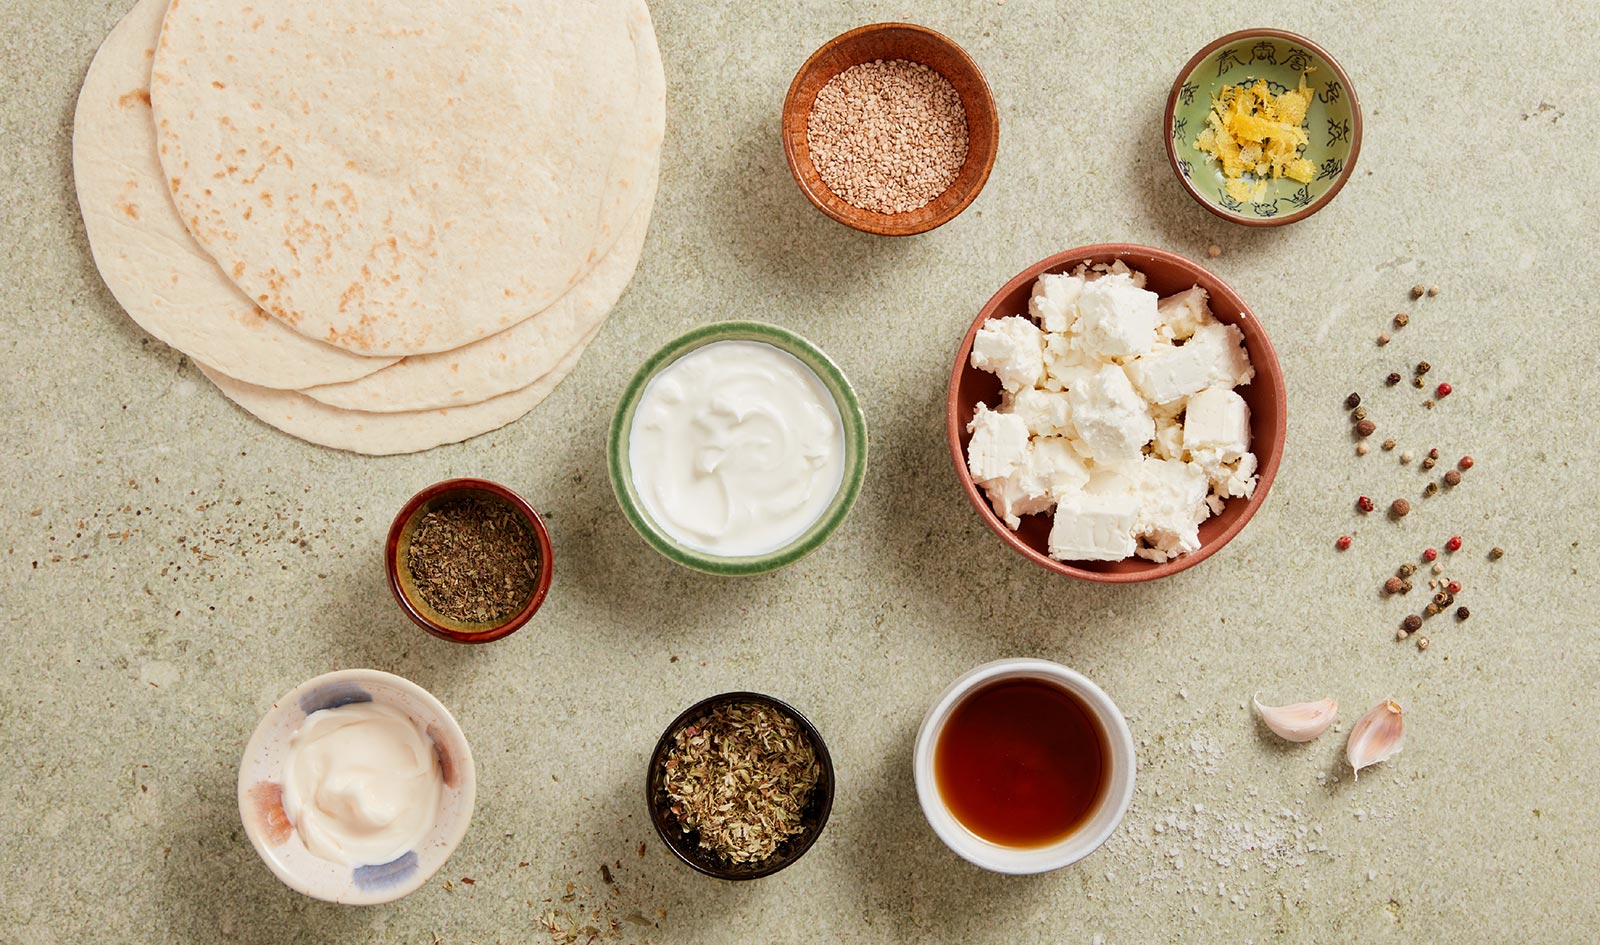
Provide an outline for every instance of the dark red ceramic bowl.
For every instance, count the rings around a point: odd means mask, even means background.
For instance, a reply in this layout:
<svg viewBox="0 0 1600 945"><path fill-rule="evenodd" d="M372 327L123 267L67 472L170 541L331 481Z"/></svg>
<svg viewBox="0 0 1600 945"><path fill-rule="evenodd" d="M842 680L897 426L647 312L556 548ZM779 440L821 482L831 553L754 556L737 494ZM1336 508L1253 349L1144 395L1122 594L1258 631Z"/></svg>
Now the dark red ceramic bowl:
<svg viewBox="0 0 1600 945"><path fill-rule="evenodd" d="M952 458L965 494L991 529L1014 550L1043 567L1060 574L1100 583L1130 583L1152 580L1180 572L1205 560L1238 534L1266 498L1279 467L1286 433L1286 393L1281 368L1264 328L1238 294L1222 280L1194 262L1170 252L1135 244L1115 243L1083 247L1056 254L1029 267L1008 282L985 305L968 330L957 351L947 396L947 431ZM996 406L1002 393L998 377L970 366L970 351L977 331L988 318L1026 313L1032 286L1042 273L1071 271L1083 263L1108 263L1118 259L1147 275L1147 287L1164 297L1198 284L1209 292L1211 309L1220 322L1239 326L1256 375L1251 383L1237 389L1251 410L1251 447L1259 459L1259 483L1251 499L1229 499L1224 510L1200 525L1201 548L1161 564L1136 557L1114 562L1061 562L1048 557L1047 541L1052 522L1049 514L1026 516L1015 533L994 512L982 490L971 477L966 461L967 426L979 401Z"/></svg>
<svg viewBox="0 0 1600 945"><path fill-rule="evenodd" d="M487 480L471 478L457 478L436 483L416 494L402 508L392 523L385 545L385 564L389 586L399 604L413 622L435 636L458 643L486 643L509 635L526 624L543 603L551 585L553 570L552 544L542 519L529 503L509 488ZM536 539L539 564L538 580L532 596L514 616L500 623L470 623L451 619L432 608L418 592L408 567L402 565L408 556L412 535L423 514L438 503L461 498L477 498L502 504L521 516L528 524Z"/></svg>

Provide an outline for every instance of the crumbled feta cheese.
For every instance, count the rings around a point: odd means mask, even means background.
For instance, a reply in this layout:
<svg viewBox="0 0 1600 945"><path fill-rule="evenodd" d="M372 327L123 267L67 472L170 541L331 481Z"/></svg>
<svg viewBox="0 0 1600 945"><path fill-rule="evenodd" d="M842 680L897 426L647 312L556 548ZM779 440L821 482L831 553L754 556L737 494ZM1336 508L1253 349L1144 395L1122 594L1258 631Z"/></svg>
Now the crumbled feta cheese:
<svg viewBox="0 0 1600 945"><path fill-rule="evenodd" d="M1176 415L1157 414L1154 417L1155 433L1152 443L1152 453L1162 459L1182 459L1185 430L1184 425Z"/></svg>
<svg viewBox="0 0 1600 945"><path fill-rule="evenodd" d="M1033 448L1028 468L1041 480L1053 500L1081 491L1090 480L1090 473L1086 465L1073 448L1071 440L1066 437L1041 437L1033 440Z"/></svg>
<svg viewBox="0 0 1600 945"><path fill-rule="evenodd" d="M1053 333L1067 333L1073 330L1078 317L1076 306L1077 300L1085 285L1084 278L1073 275L1048 273L1041 276L1035 283L1029 305L1029 312L1045 331Z"/></svg>
<svg viewBox="0 0 1600 945"><path fill-rule="evenodd" d="M1135 534L1149 546L1136 549L1140 556L1159 562L1199 549L1198 525L1211 514L1206 502L1210 484L1206 474L1199 466L1179 460L1146 459L1139 468L1139 503Z"/></svg>
<svg viewBox="0 0 1600 945"><path fill-rule="evenodd" d="M1191 336L1200 325L1213 322L1214 318L1209 308L1207 291L1198 285L1158 301L1158 336L1169 341L1185 340Z"/></svg>
<svg viewBox="0 0 1600 945"><path fill-rule="evenodd" d="M1027 425L1018 417L989 410L985 404L979 403L967 430L972 434L968 447L968 466L973 478L980 483L1005 479L1020 465L1026 462L1030 446Z"/></svg>
<svg viewBox="0 0 1600 945"><path fill-rule="evenodd" d="M1235 387L1250 383L1255 373L1244 346L1243 332L1236 326L1213 322L1199 326L1183 347L1198 345L1211 357L1214 368L1212 377L1217 385Z"/></svg>
<svg viewBox="0 0 1600 945"><path fill-rule="evenodd" d="M1053 525L1048 538L1048 551L1051 557L1061 560L1121 560L1134 554L1136 547L1133 532L1137 516L1135 499L1130 496L1099 496L1081 493L1062 499L1056 508Z"/></svg>
<svg viewBox="0 0 1600 945"><path fill-rule="evenodd" d="M977 331L972 347L971 363L974 368L996 374L1000 379L1005 390L1014 392L1021 389L1035 386L1044 374L1043 357L1044 335L1033 322L1023 316L1009 316L1004 318L990 319Z"/></svg>
<svg viewBox="0 0 1600 945"><path fill-rule="evenodd" d="M1049 437L1064 435L1072 430L1070 399L1066 393L1042 390L1030 387L1005 396L1000 411L1013 414L1023 420L1032 436Z"/></svg>
<svg viewBox="0 0 1600 945"><path fill-rule="evenodd" d="M1250 418L1249 407L1241 396L1230 388L1211 387L1197 393L1188 399L1183 436L1183 447L1191 451L1214 450L1220 453L1224 462L1233 462L1250 449Z"/></svg>
<svg viewBox="0 0 1600 945"><path fill-rule="evenodd" d="M1103 358L1147 354L1155 344L1158 313L1156 294L1137 287L1128 274L1106 275L1085 286L1078 299L1079 322L1078 327L1084 349Z"/></svg>
<svg viewBox="0 0 1600 945"><path fill-rule="evenodd" d="M1097 463L1116 466L1137 463L1143 447L1154 437L1154 423L1145 403L1134 389L1123 369L1115 364L1104 364L1092 377L1068 390L1074 426L1079 436L1090 448Z"/></svg>
<svg viewBox="0 0 1600 945"><path fill-rule="evenodd" d="M1082 382L1093 375L1100 367L1100 361L1077 346L1071 336L1050 333L1046 338L1044 357L1046 376L1039 386L1051 390L1064 390Z"/></svg>
<svg viewBox="0 0 1600 945"><path fill-rule="evenodd" d="M1128 375L1143 396L1153 404L1166 404L1191 395L1211 386L1234 386L1249 382L1254 373L1242 344L1242 334L1236 326L1211 323L1200 325L1184 344L1177 346L1158 346L1146 355L1134 359L1126 365Z"/></svg>
<svg viewBox="0 0 1600 945"><path fill-rule="evenodd" d="M1050 511L1061 496L1077 494L1088 481L1090 473L1064 437L1039 437L1033 441L1026 460L1004 479L985 483L984 488L994 510L1011 529L1018 529L1022 516Z"/></svg>
<svg viewBox="0 0 1600 945"><path fill-rule="evenodd" d="M1216 321L1204 290L1197 286L1162 299L1145 290L1145 277L1119 260L1062 274L1045 274L1034 284L1028 314L987 320L975 336L971 365L998 375L1004 391L998 411L979 403L969 427L968 465L1000 519L1016 530L1024 516L1054 512L1047 550L1061 560L1119 560L1134 555L1161 562L1199 549L1199 525L1224 509L1227 498L1252 496L1258 484L1257 457L1249 451L1249 405L1231 388L1250 382L1254 374L1239 328Z"/></svg>

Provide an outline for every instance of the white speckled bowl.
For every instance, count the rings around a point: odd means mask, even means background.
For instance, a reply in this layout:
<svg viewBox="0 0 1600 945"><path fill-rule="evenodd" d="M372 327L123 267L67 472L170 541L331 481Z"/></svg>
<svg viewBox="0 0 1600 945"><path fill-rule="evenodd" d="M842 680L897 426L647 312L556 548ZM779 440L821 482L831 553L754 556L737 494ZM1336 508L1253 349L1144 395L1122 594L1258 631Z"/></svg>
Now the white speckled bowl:
<svg viewBox="0 0 1600 945"><path fill-rule="evenodd" d="M245 831L255 849L274 874L291 889L318 899L348 905L378 904L396 900L419 888L445 863L466 832L474 807L476 782L474 761L468 744L455 719L435 697L407 679L378 670L354 669L322 674L298 686L277 701L259 723L244 752L238 779L238 802ZM367 701L394 706L409 714L433 740L446 784L432 830L421 845L388 863L352 867L318 858L306 849L282 807L281 775L292 737L307 716L318 710Z"/></svg>

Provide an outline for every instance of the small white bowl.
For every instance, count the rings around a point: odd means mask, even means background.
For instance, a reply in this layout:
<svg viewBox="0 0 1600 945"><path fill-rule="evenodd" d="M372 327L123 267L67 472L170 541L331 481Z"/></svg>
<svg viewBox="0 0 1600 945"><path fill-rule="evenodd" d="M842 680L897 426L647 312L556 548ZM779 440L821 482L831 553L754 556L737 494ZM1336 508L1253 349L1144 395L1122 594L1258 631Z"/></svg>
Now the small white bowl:
<svg viewBox="0 0 1600 945"><path fill-rule="evenodd" d="M455 719L435 697L407 679L378 670L354 669L322 674L298 686L276 702L259 723L246 748L239 771L238 804L246 835L270 870L288 887L311 897L340 904L367 905L395 901L423 885L450 856L466 832L474 808L476 784L475 767L470 748ZM411 717L433 742L446 783L431 830L422 843L389 863L353 867L324 860L309 852L282 808L282 773L294 733L309 714L318 710L367 701L396 707Z"/></svg>
<svg viewBox="0 0 1600 945"><path fill-rule="evenodd" d="M952 851L973 864L996 873L1023 875L1053 871L1081 860L1102 845L1118 827L1130 804L1134 789L1136 760L1134 744L1124 716L1105 692L1083 675L1046 659L1003 659L978 666L955 680L937 699L921 725L914 752L914 777L921 808L934 831ZM934 769L934 756L939 737L954 707L976 688L1003 679L1036 679L1054 683L1074 694L1090 710L1107 736L1110 751L1109 784L1097 808L1080 828L1054 844L1030 848L1001 846L976 835L957 820L939 794Z"/></svg>

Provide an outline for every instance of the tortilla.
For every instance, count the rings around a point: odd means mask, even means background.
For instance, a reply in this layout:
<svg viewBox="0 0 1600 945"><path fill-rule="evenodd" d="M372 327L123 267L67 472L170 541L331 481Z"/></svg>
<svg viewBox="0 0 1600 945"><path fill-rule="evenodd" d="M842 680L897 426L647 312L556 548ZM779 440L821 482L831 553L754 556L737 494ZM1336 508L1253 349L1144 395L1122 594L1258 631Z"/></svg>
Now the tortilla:
<svg viewBox="0 0 1600 945"><path fill-rule="evenodd" d="M245 384L201 363L201 370L229 399L270 426L317 445L369 455L388 455L416 452L445 444L457 442L500 428L523 416L550 394L576 365L592 334L584 338L548 372L528 387L471 405L444 409L399 413L375 413L334 409L295 392L263 388Z"/></svg>
<svg viewBox="0 0 1600 945"><path fill-rule="evenodd" d="M602 324L631 279L643 248L649 220L648 202L609 253L583 281L546 310L491 337L453 351L408 357L388 368L352 382L303 390L304 395L335 408L380 412L414 411L473 404L529 385L550 370L571 348L573 339L588 337Z"/></svg>
<svg viewBox="0 0 1600 945"><path fill-rule="evenodd" d="M165 20L150 83L160 158L175 202L189 230L247 296L300 334L366 355L406 355L449 350L490 336L548 307L604 256L636 209L658 161L664 120L659 54L644 0L521 0L411 4L390 0L274 0L269 11L235 0L174 0Z"/></svg>
<svg viewBox="0 0 1600 945"><path fill-rule="evenodd" d="M159 340L234 377L259 386L290 389L353 380L395 363L393 358L367 358L303 337L261 311L217 268L212 258L193 241L172 203L158 159L148 89L150 66L167 0L140 0L107 37L90 66L75 110L73 143L74 176L79 202L94 259L113 296L135 322Z"/></svg>

